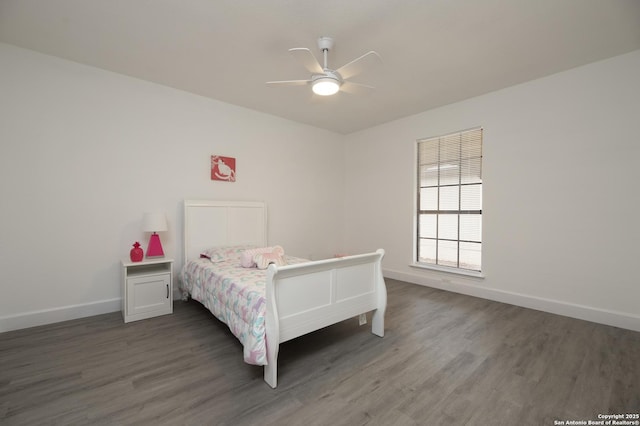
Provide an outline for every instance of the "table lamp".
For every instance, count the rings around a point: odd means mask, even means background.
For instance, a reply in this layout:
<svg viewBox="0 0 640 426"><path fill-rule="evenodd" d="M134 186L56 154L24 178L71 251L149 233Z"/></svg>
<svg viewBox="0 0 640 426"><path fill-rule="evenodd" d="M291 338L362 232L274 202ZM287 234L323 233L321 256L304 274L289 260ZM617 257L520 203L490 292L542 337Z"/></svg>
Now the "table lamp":
<svg viewBox="0 0 640 426"><path fill-rule="evenodd" d="M166 216L162 213L144 213L142 223L142 228L143 232L152 232L146 253L146 257L160 257L164 256L163 248L162 247L159 236L157 232L167 231L167 227Z"/></svg>

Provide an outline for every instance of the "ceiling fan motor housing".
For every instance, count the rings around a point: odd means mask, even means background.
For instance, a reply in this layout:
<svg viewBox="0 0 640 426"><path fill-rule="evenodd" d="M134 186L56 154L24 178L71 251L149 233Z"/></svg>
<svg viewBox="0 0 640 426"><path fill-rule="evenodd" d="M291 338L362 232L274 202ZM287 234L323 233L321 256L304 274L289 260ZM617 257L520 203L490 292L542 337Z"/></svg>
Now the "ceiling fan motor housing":
<svg viewBox="0 0 640 426"><path fill-rule="evenodd" d="M318 38L318 46L320 50L330 50L334 47L334 42L333 38L325 36Z"/></svg>
<svg viewBox="0 0 640 426"><path fill-rule="evenodd" d="M322 74L316 74L312 75L311 79L312 83L317 80L322 78L326 78L335 80L339 85L342 84L343 80L339 73L336 71L326 69L324 73Z"/></svg>

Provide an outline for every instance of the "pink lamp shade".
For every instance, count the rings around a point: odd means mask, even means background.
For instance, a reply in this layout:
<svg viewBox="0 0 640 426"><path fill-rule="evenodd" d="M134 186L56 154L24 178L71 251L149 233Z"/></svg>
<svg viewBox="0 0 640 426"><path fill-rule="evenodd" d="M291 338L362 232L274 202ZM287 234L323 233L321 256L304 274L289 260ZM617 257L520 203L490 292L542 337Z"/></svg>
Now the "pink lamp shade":
<svg viewBox="0 0 640 426"><path fill-rule="evenodd" d="M146 213L143 215L142 226L143 232L152 232L146 253L147 258L152 257L161 257L165 255L157 232L167 231L167 227L166 216L162 213Z"/></svg>

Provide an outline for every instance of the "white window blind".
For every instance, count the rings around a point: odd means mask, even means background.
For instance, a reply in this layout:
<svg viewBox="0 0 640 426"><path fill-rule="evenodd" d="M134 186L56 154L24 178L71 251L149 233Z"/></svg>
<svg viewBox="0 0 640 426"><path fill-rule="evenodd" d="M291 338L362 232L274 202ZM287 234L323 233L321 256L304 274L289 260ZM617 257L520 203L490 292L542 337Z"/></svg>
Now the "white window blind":
<svg viewBox="0 0 640 426"><path fill-rule="evenodd" d="M429 264L481 272L482 227L482 129L478 128L444 136L419 140L417 148L418 154L417 222L416 249L418 264Z"/></svg>

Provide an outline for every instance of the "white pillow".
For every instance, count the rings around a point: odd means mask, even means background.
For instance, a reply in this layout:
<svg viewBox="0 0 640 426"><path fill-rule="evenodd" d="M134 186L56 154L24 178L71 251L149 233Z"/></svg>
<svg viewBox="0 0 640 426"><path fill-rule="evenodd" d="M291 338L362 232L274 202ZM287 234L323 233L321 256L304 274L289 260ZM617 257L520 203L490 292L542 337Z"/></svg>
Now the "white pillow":
<svg viewBox="0 0 640 426"><path fill-rule="evenodd" d="M227 260L239 260L243 252L247 250L256 247L252 245L239 245L237 246L229 246L215 247L205 250L201 253L200 257L204 257L208 258L213 262L217 262Z"/></svg>

